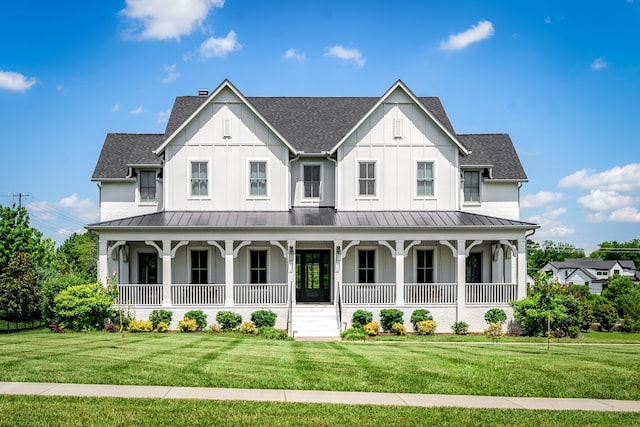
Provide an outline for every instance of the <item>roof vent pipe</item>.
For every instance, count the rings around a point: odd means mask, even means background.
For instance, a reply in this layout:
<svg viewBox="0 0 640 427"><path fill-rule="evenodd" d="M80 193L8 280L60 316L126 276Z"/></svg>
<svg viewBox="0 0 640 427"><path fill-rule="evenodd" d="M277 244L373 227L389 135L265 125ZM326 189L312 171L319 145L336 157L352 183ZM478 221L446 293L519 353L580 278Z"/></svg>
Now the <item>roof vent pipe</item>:
<svg viewBox="0 0 640 427"><path fill-rule="evenodd" d="M209 95L209 94L208 90L204 89L199 89L198 92L198 96L202 96L205 97Z"/></svg>

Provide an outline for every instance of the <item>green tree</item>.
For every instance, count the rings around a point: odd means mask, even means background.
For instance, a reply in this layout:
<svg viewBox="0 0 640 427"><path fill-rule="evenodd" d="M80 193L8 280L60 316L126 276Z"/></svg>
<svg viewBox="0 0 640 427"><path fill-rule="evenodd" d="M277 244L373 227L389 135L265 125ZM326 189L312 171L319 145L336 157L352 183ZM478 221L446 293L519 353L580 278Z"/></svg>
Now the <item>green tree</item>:
<svg viewBox="0 0 640 427"><path fill-rule="evenodd" d="M54 257L53 251L54 245L51 239L42 239L42 233L29 226L29 216L25 207L17 207L14 205L11 207L6 207L0 206L0 271L4 268L15 255L19 253L29 253L36 267L41 267L53 261Z"/></svg>
<svg viewBox="0 0 640 427"><path fill-rule="evenodd" d="M87 282L95 281L97 277L97 234L91 230L81 234L74 233L68 238L63 243L57 250L57 254L60 260L68 266L68 271L82 278Z"/></svg>
<svg viewBox="0 0 640 427"><path fill-rule="evenodd" d="M637 268L640 264L640 239L633 239L628 242L620 243L616 241L606 241L599 244L599 249L590 254L590 258L600 258L606 260L630 260L635 262Z"/></svg>
<svg viewBox="0 0 640 427"><path fill-rule="evenodd" d="M12 257L0 275L0 309L6 313L11 314L16 314L22 316L33 315L40 310L40 290L38 284L38 273L29 253L19 252Z"/></svg>
<svg viewBox="0 0 640 427"><path fill-rule="evenodd" d="M629 277L616 275L609 279L607 287L602 292L602 296L612 303L620 318L628 318L634 320L640 319L640 285L633 282Z"/></svg>
<svg viewBox="0 0 640 427"><path fill-rule="evenodd" d="M541 243L541 244L532 240L527 240L527 250L528 270L529 274L534 275L550 261L562 261L566 258L585 258L584 251L568 243L558 243L548 240Z"/></svg>

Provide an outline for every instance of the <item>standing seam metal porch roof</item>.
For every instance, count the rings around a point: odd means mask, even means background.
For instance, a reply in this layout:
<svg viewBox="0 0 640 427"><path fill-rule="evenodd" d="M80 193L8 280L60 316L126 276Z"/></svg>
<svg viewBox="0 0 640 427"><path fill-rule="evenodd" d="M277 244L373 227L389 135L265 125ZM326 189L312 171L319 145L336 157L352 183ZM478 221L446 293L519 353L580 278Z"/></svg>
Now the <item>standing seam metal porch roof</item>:
<svg viewBox="0 0 640 427"><path fill-rule="evenodd" d="M332 208L295 208L287 211L167 211L101 222L89 225L88 228L223 228L243 228L247 227L284 228L317 226L343 228L421 228L498 227L535 229L540 226L526 222L459 211L338 211Z"/></svg>

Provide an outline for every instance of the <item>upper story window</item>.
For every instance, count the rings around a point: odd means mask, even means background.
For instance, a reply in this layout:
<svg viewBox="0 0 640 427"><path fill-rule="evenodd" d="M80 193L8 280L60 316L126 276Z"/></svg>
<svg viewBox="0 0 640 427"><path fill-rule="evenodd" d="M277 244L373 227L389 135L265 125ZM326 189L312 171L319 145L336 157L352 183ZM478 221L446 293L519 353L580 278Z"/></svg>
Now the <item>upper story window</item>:
<svg viewBox="0 0 640 427"><path fill-rule="evenodd" d="M191 196L208 196L208 162L195 161L197 162L191 162Z"/></svg>
<svg viewBox="0 0 640 427"><path fill-rule="evenodd" d="M358 194L361 196L376 196L376 161L359 161L359 189Z"/></svg>
<svg viewBox="0 0 640 427"><path fill-rule="evenodd" d="M304 198L312 198L316 199L320 198L321 169L321 165L303 165Z"/></svg>
<svg viewBox="0 0 640 427"><path fill-rule="evenodd" d="M434 194L433 162L429 162L419 161L417 164L417 183L416 181L417 189L417 196L422 197L435 195Z"/></svg>
<svg viewBox="0 0 640 427"><path fill-rule="evenodd" d="M480 202L480 171L464 171L463 177L464 181L464 201L469 202Z"/></svg>
<svg viewBox="0 0 640 427"><path fill-rule="evenodd" d="M156 202L156 171L139 171L139 182L140 202Z"/></svg>
<svg viewBox="0 0 640 427"><path fill-rule="evenodd" d="M250 167L249 188L250 186L249 194L252 196L267 196L267 161L250 161Z"/></svg>

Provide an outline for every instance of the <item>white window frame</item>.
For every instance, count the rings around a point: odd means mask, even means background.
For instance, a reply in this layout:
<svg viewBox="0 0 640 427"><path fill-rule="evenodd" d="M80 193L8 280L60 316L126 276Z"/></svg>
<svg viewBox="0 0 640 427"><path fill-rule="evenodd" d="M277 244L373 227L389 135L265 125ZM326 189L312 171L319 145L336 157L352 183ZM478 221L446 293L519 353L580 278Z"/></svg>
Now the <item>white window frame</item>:
<svg viewBox="0 0 640 427"><path fill-rule="evenodd" d="M232 137L231 118L222 118L222 138L225 139L231 139Z"/></svg>
<svg viewBox="0 0 640 427"><path fill-rule="evenodd" d="M360 284L375 284L379 283L379 270L380 272L379 253L378 248L373 246L364 246L356 248L355 265L355 283ZM364 251L374 251L374 282L364 283L359 282L360 260L359 254Z"/></svg>
<svg viewBox="0 0 640 427"><path fill-rule="evenodd" d="M246 284L251 284L251 252L259 252L261 251L266 252L266 284L271 284L271 254L270 247L266 246L252 246L247 249L247 262L246 260L247 268Z"/></svg>
<svg viewBox="0 0 640 427"><path fill-rule="evenodd" d="M431 159L416 159L415 161L413 181L414 189L414 197L417 199L436 199L436 164L435 160ZM430 163L432 172L432 186L433 194L429 195L418 195L418 169L420 163Z"/></svg>
<svg viewBox="0 0 640 427"><path fill-rule="evenodd" d="M211 167L210 163L208 159L198 159L194 158L188 160L188 170L187 189L188 199L210 199L212 191L211 188ZM206 163L207 183L207 194L203 195L195 195L192 193L193 187L192 188L193 165L196 163Z"/></svg>
<svg viewBox="0 0 640 427"><path fill-rule="evenodd" d="M482 198L482 171L473 169L462 169L462 180L463 204L470 205L480 205ZM473 172L478 174L478 200L467 200L466 198L467 194L465 190L465 182L466 184L465 173L468 172Z"/></svg>
<svg viewBox="0 0 640 427"><path fill-rule="evenodd" d="M438 283L438 270L437 266L438 258L438 252L436 246L416 246L413 248L413 282L418 284L418 251L421 250L428 251L432 251L433 255L433 282L434 284Z"/></svg>
<svg viewBox="0 0 640 427"><path fill-rule="evenodd" d="M403 135L403 119L401 118L394 118L393 121L393 138L396 139L402 139Z"/></svg>
<svg viewBox="0 0 640 427"><path fill-rule="evenodd" d="M156 205L158 202L158 171L151 169L142 169L137 171L137 177L138 175L137 184L137 200L140 205ZM153 173L153 181L155 184L154 186L155 190L153 199L149 199L145 200L142 199L142 193L141 189L142 185L142 173Z"/></svg>
<svg viewBox="0 0 640 427"><path fill-rule="evenodd" d="M248 159L247 164L247 200L260 199L268 199L270 192L270 167L268 159ZM265 163L265 194L251 194L251 167L253 163Z"/></svg>
<svg viewBox="0 0 640 427"><path fill-rule="evenodd" d="M302 190L301 201L306 202L321 202L323 199L323 187L324 177L323 164L316 162L306 162L301 164L301 172ZM307 166L319 167L320 171L319 178L319 193L318 197L306 197L305 176L304 171Z"/></svg>
<svg viewBox="0 0 640 427"><path fill-rule="evenodd" d="M377 159L356 159L356 177L355 181L356 191L356 199L378 199L380 192L380 172L379 163ZM360 182L361 178L360 173L360 168L362 163L373 163L374 167L374 194L360 194Z"/></svg>
<svg viewBox="0 0 640 427"><path fill-rule="evenodd" d="M188 284L192 284L191 280L192 276L192 267L193 269L192 260L192 252L195 251L203 252L207 252L207 283L205 284L210 284L212 281L212 264L211 253L210 249L206 247L194 246L189 246L187 252L187 275L188 273L187 282Z"/></svg>

